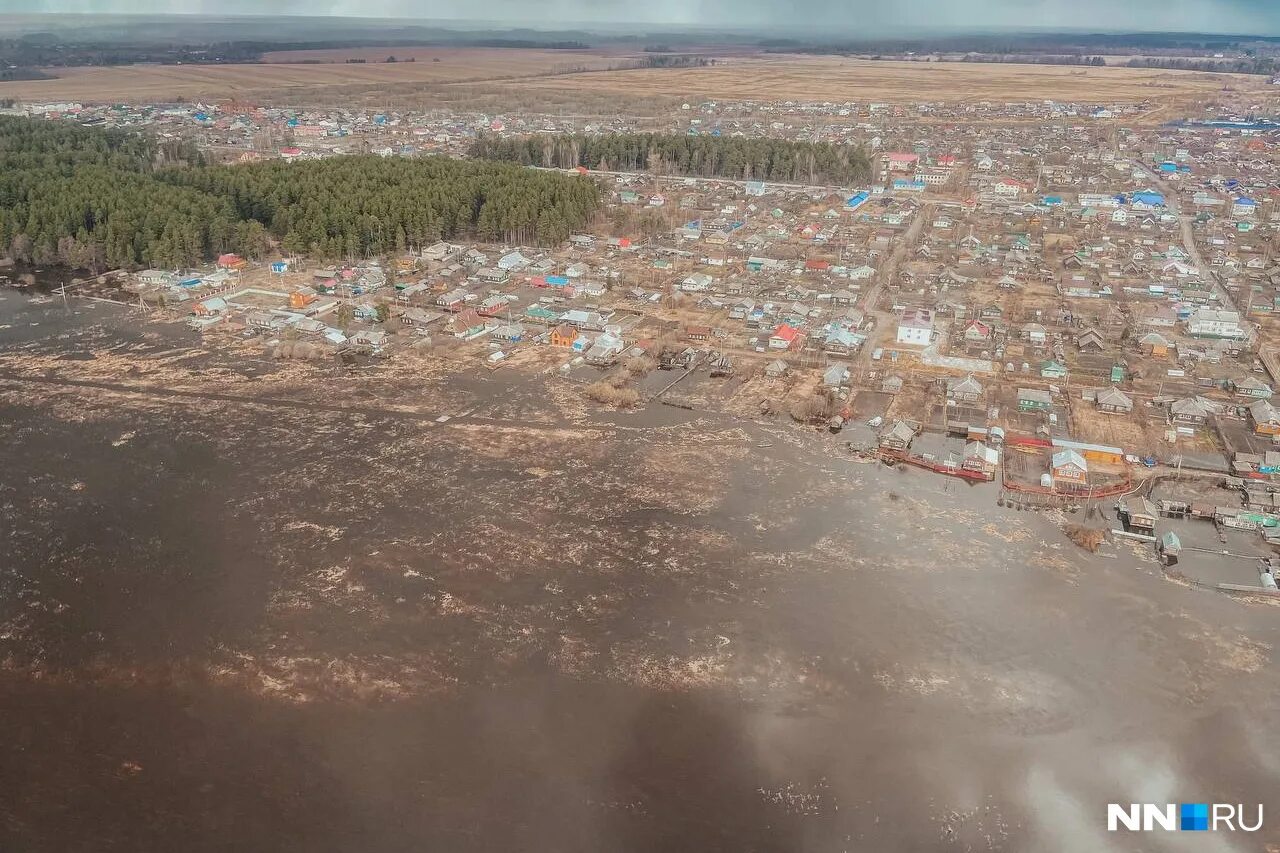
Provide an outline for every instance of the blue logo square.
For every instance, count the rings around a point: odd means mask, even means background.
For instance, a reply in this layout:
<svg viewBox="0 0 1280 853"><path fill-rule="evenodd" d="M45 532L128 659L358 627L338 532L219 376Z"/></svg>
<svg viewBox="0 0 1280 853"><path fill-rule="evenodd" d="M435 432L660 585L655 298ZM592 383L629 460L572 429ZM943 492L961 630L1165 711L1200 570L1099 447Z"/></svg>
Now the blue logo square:
<svg viewBox="0 0 1280 853"><path fill-rule="evenodd" d="M1180 807L1180 830L1185 831L1207 831L1209 810L1207 804L1201 803L1182 803Z"/></svg>

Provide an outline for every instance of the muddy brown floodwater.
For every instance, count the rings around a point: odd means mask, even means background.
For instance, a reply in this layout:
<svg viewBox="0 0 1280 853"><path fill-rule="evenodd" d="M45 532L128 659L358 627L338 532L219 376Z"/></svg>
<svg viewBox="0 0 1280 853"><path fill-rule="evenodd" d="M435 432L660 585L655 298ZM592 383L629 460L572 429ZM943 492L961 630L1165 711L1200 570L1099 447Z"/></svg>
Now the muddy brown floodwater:
<svg viewBox="0 0 1280 853"><path fill-rule="evenodd" d="M1108 544L1095 556L1069 545L1052 517L997 508L993 489L850 462L830 436L673 409L618 416L584 407L577 386L534 369L487 371L416 355L342 369L267 360L256 345L227 337L203 345L189 332L94 303L43 302L3 290L0 308L0 849L18 851L518 851L1260 851L1280 841L1280 739L1275 732L1280 611L1165 581L1144 547ZM1107 802L1266 802L1262 833L1107 833Z"/></svg>

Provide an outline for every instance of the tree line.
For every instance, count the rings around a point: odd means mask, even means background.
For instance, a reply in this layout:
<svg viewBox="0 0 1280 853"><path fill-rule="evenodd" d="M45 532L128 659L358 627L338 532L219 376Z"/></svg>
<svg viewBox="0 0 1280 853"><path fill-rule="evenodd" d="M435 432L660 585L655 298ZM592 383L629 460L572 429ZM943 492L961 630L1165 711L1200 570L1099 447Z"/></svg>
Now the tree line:
<svg viewBox="0 0 1280 853"><path fill-rule="evenodd" d="M513 137L479 136L470 149L471 157L506 161L551 168L585 168L606 171L649 171L675 175L847 186L865 181L871 174L871 159L861 147L772 139L661 134L620 133L604 135L548 135Z"/></svg>
<svg viewBox="0 0 1280 853"><path fill-rule="evenodd" d="M96 270L144 265L166 268L191 266L227 251L258 259L276 249L335 260L383 255L442 239L466 238L527 244L560 242L588 222L599 205L599 189L592 181L500 163L434 157L414 159L353 156L295 163L268 161L239 165L204 165L195 152L182 146L162 145L143 136L29 119L0 117L0 251L21 262L65 265Z"/></svg>
<svg viewBox="0 0 1280 853"><path fill-rule="evenodd" d="M1246 57L1227 59L1197 59L1182 57L1140 57L1127 60L1128 67L1209 72L1219 72L1264 75L1273 75L1280 71L1280 67L1275 60L1269 57Z"/></svg>
<svg viewBox="0 0 1280 853"><path fill-rule="evenodd" d="M1074 55L1010 54L967 54L955 61L973 63L1063 65L1068 66L1082 66L1103 67L1107 64L1103 56L1097 55ZM953 61L943 59L939 61Z"/></svg>

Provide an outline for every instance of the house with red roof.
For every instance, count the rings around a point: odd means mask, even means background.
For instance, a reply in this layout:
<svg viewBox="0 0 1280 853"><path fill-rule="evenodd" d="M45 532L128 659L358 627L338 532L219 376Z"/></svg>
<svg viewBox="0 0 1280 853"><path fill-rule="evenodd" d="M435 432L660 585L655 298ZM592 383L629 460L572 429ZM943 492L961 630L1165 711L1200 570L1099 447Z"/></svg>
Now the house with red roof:
<svg viewBox="0 0 1280 853"><path fill-rule="evenodd" d="M883 155L884 164L889 172L914 172L920 159L918 154L901 152L888 152Z"/></svg>
<svg viewBox="0 0 1280 853"><path fill-rule="evenodd" d="M769 348L775 350L788 350L799 349L803 344L805 336L804 331L784 323L777 328L769 339Z"/></svg>

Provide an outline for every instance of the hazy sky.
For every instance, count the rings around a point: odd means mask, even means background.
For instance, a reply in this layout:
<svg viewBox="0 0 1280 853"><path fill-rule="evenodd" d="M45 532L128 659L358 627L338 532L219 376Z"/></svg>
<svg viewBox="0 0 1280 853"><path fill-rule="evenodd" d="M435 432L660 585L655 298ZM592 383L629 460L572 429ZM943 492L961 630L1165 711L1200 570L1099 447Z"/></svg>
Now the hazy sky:
<svg viewBox="0 0 1280 853"><path fill-rule="evenodd" d="M828 32L871 32L913 27L975 29L1044 27L1110 30L1185 31L1280 34L1280 0L645 0L473 0L463 3L452 0L0 0L0 12L91 12L345 15L367 17L402 17L426 20L461 19L533 24L547 29L574 23L628 23L686 25L720 25L731 28L768 26L805 27Z"/></svg>

